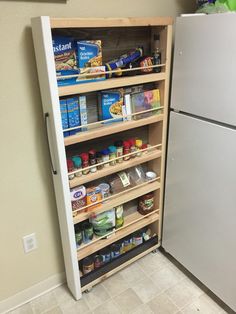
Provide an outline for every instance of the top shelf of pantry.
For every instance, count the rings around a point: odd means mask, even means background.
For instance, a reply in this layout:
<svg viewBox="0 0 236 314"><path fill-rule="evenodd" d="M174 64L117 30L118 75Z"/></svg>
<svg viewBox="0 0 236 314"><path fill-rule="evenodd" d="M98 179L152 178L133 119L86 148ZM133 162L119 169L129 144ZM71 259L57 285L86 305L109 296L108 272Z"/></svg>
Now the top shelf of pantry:
<svg viewBox="0 0 236 314"><path fill-rule="evenodd" d="M165 26L173 24L173 17L161 17L143 18L139 18L50 18L50 24L52 29L61 28L82 28L105 27L127 27L148 26Z"/></svg>
<svg viewBox="0 0 236 314"><path fill-rule="evenodd" d="M141 84L160 81L165 80L166 76L165 72L160 72L162 73L155 73L128 77L114 78L96 82L84 83L72 85L58 87L59 92L59 96L66 96L76 94L96 91L114 88Z"/></svg>

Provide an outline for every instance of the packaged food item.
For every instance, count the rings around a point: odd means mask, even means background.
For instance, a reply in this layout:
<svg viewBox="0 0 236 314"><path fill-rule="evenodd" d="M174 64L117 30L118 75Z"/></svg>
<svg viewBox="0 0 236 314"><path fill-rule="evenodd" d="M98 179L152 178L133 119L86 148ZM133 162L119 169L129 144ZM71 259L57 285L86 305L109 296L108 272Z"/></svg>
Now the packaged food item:
<svg viewBox="0 0 236 314"><path fill-rule="evenodd" d="M127 64L140 58L143 54L143 49L140 47L139 47L123 55L116 59L112 60L105 64L106 70L106 71L110 71L115 70L120 68L124 68ZM116 74L118 73L118 76L122 75L122 72L117 71L117 73L113 74L111 73L107 75L107 78L111 78L112 77L117 76Z"/></svg>
<svg viewBox="0 0 236 314"><path fill-rule="evenodd" d="M116 165L116 160L112 160L115 159L117 156L117 150L116 146L110 146L108 147L109 151L109 154L110 166L112 166Z"/></svg>
<svg viewBox="0 0 236 314"><path fill-rule="evenodd" d="M141 150L142 149L143 150L148 148L148 145L146 144L142 144ZM145 154L149 152L149 150L147 150L143 152Z"/></svg>
<svg viewBox="0 0 236 314"><path fill-rule="evenodd" d="M156 48L153 54L153 64L156 65L160 65L161 63L161 53L159 48ZM155 67L154 70L155 73L160 73L161 71L161 67Z"/></svg>
<svg viewBox="0 0 236 314"><path fill-rule="evenodd" d="M120 206L115 207L116 223L116 229L117 229L123 226L124 222L124 216L123 205L118 205Z"/></svg>
<svg viewBox="0 0 236 314"><path fill-rule="evenodd" d="M91 223L87 222L86 222L82 224L83 238L83 242L86 244L90 242L91 241L92 241L94 234L93 225Z"/></svg>
<svg viewBox="0 0 236 314"><path fill-rule="evenodd" d="M87 40L85 41L77 41L77 58L78 68L80 68L95 67L102 66L102 55L101 40Z"/></svg>
<svg viewBox="0 0 236 314"><path fill-rule="evenodd" d="M74 97L70 98L67 98L66 100L68 116L68 120L69 128L80 126L80 117L79 112L78 97ZM77 133L80 132L80 129L76 129L68 132L70 133L68 134L73 135Z"/></svg>
<svg viewBox="0 0 236 314"><path fill-rule="evenodd" d="M67 110L66 99L60 99L60 109L61 115L62 129L64 130L69 128L68 119L68 114ZM69 135L69 131L65 131L67 132L63 132L64 137L70 136Z"/></svg>
<svg viewBox="0 0 236 314"><path fill-rule="evenodd" d="M101 91L99 94L98 102L99 104L99 119L102 120L106 120L114 118L114 120L108 121L103 123L109 123L122 121L123 119L122 106L124 105L123 100L123 94L124 92L122 88L118 89Z"/></svg>
<svg viewBox="0 0 236 314"><path fill-rule="evenodd" d="M143 235L142 231L138 231L134 233L133 236L133 246L137 246L143 243Z"/></svg>
<svg viewBox="0 0 236 314"><path fill-rule="evenodd" d="M94 267L95 269L100 268L103 264L103 256L101 255L95 255L94 260Z"/></svg>
<svg viewBox="0 0 236 314"><path fill-rule="evenodd" d="M137 151L137 157L139 157L143 154L142 153L140 150L142 149L142 140L140 139L136 139L135 144Z"/></svg>
<svg viewBox="0 0 236 314"><path fill-rule="evenodd" d="M94 205L92 206L89 207L88 210L93 210L93 209L101 207L101 203L97 204L93 204L102 200L102 196L100 187L96 186L98 187L93 186L95 187L91 187L87 188L87 205L91 205Z"/></svg>
<svg viewBox="0 0 236 314"><path fill-rule="evenodd" d="M114 142L114 146L116 147L116 157L120 157L123 156L123 142L121 140L117 140L119 141ZM117 161L117 163L119 163L123 162L123 158L119 158Z"/></svg>
<svg viewBox="0 0 236 314"><path fill-rule="evenodd" d="M157 178L157 174L156 173L152 171L148 171L147 173L146 171L145 177L147 181L149 181L153 180Z"/></svg>
<svg viewBox="0 0 236 314"><path fill-rule="evenodd" d="M86 96L83 95L78 97L79 110L80 116L80 120L81 126L83 125L87 125L88 123L88 117L86 100ZM80 128L80 131L85 131L89 128L86 127L82 127L84 128Z"/></svg>
<svg viewBox="0 0 236 314"><path fill-rule="evenodd" d="M82 176L82 171L78 171L79 170L83 169L82 168L82 161L80 157L78 156L73 156L72 159L74 165L74 169L77 171L79 172L75 173L75 176L78 177Z"/></svg>
<svg viewBox="0 0 236 314"><path fill-rule="evenodd" d="M153 57L149 56L142 56L144 57L140 58L137 60L128 64L128 65L125 67L129 69L136 68L141 68L141 69L130 71L127 72L126 75L131 76L133 75L144 74L152 73L153 71Z"/></svg>
<svg viewBox="0 0 236 314"><path fill-rule="evenodd" d="M152 192L149 193L142 196L138 199L138 210L140 214L145 215L153 211L154 209L154 193Z"/></svg>
<svg viewBox="0 0 236 314"><path fill-rule="evenodd" d="M87 153L81 153L80 155L82 162L82 168L86 168L89 167L89 154ZM85 175L87 175L90 171L90 169L84 169L86 170L82 170L82 174Z"/></svg>
<svg viewBox="0 0 236 314"><path fill-rule="evenodd" d="M135 166L137 167L133 167L127 170L127 174L130 180L132 186L139 185L145 182L146 181L145 177L145 173L142 166Z"/></svg>
<svg viewBox="0 0 236 314"><path fill-rule="evenodd" d="M143 91L145 92L131 94L131 100L132 112L135 113L141 112L147 110L160 108L160 93L159 89L153 89L155 90ZM151 115L158 114L160 110L155 110L147 113L143 113L139 115L134 115L134 120L151 116Z"/></svg>
<svg viewBox="0 0 236 314"><path fill-rule="evenodd" d="M124 157L123 160L126 161L130 159L130 156L124 156L126 155L130 153L130 145L129 141L123 141L123 151Z"/></svg>
<svg viewBox="0 0 236 314"><path fill-rule="evenodd" d="M113 231L115 227L115 212L113 208L112 210L106 211L100 214L94 215L90 218L90 221L93 226L94 232L95 234L99 236L103 236Z"/></svg>
<svg viewBox="0 0 236 314"><path fill-rule="evenodd" d="M76 224L75 229L75 238L77 250L79 248L83 241L83 234L81 229L78 224L77 226Z"/></svg>
<svg viewBox="0 0 236 314"><path fill-rule="evenodd" d="M94 270L94 263L93 258L89 256L89 257L84 258L82 262L83 272L84 275Z"/></svg>
<svg viewBox="0 0 236 314"><path fill-rule="evenodd" d="M108 162L102 165L105 167L109 167L109 157L110 151L107 149L105 149L101 151L102 157L102 161L104 162Z"/></svg>
<svg viewBox="0 0 236 314"><path fill-rule="evenodd" d="M86 206L86 190L85 186L81 185L83 186L78 186L70 190L71 199L72 203L72 208L73 210L82 208L82 207Z"/></svg>
<svg viewBox="0 0 236 314"><path fill-rule="evenodd" d="M92 167L92 165L96 165L96 151L94 150L90 150L89 153L89 163ZM97 167L95 166L91 168L90 167L90 172L93 173L97 171Z"/></svg>
<svg viewBox="0 0 236 314"><path fill-rule="evenodd" d="M100 254L103 258L103 262L104 264L110 262L111 260L111 252L109 248L105 248L101 250L100 249Z"/></svg>
<svg viewBox="0 0 236 314"><path fill-rule="evenodd" d="M109 180L109 184L111 188L112 193L118 193L123 191L130 187L131 187L131 183L127 174L125 171L112 175Z"/></svg>
<svg viewBox="0 0 236 314"><path fill-rule="evenodd" d="M72 160L68 158L67 159L67 167L68 173L71 172L75 171L74 170L74 165ZM69 180L71 180L76 176L73 174L71 174L67 177L69 177Z"/></svg>
<svg viewBox="0 0 236 314"><path fill-rule="evenodd" d="M111 260L112 260L120 256L120 246L117 244L112 244L111 247Z"/></svg>
<svg viewBox="0 0 236 314"><path fill-rule="evenodd" d="M97 164L99 164L103 162L102 154L99 152L96 153L96 158ZM97 165L97 169L100 170L104 168L104 167L103 163L102 165Z"/></svg>
<svg viewBox="0 0 236 314"><path fill-rule="evenodd" d="M66 75L70 75L77 74L78 72L76 65L76 49L73 38L69 37L57 36L53 36L52 40L56 70L56 74L60 77ZM75 84L76 80L76 78L66 78L68 79L63 79L58 81L58 85L66 85Z"/></svg>
<svg viewBox="0 0 236 314"><path fill-rule="evenodd" d="M100 185L99 183L99 188L101 189L102 199L105 199L110 196L110 188L109 184L105 183L101 183Z"/></svg>
<svg viewBox="0 0 236 314"><path fill-rule="evenodd" d="M132 235L127 236L124 240L124 252L127 252L132 249L133 245L133 240Z"/></svg>
<svg viewBox="0 0 236 314"><path fill-rule="evenodd" d="M130 153L135 153L136 152L135 139L129 139L128 141L130 145ZM136 154L134 154L130 156L132 157L130 158L135 158L136 156Z"/></svg>

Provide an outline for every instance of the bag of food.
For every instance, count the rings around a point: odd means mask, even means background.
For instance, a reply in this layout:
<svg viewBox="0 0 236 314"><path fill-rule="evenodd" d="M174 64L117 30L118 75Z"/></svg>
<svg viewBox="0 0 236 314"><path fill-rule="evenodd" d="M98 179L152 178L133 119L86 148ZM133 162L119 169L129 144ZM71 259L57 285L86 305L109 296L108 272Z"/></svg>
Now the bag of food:
<svg viewBox="0 0 236 314"><path fill-rule="evenodd" d="M90 218L90 222L92 223L94 231L95 234L99 236L103 236L107 234L108 233L112 232L115 227L116 224L115 211L113 208L112 210L106 211L100 214L94 215Z"/></svg>

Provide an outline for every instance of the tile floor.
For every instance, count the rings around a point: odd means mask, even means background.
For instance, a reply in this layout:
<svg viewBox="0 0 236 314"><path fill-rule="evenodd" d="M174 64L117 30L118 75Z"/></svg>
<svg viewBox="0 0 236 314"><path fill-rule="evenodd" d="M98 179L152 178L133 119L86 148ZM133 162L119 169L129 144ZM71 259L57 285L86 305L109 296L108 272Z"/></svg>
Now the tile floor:
<svg viewBox="0 0 236 314"><path fill-rule="evenodd" d="M234 313L227 310L225 310L216 303L204 292L205 288L201 289L182 272L168 259L162 253L158 252L149 254L133 264L94 287L89 293L84 293L82 299L76 302L72 297L65 286L61 286L50 292L11 312L11 314L62 314L60 313L72 314L76 313L81 314L154 314L191 314L195 313L212 314Z"/></svg>

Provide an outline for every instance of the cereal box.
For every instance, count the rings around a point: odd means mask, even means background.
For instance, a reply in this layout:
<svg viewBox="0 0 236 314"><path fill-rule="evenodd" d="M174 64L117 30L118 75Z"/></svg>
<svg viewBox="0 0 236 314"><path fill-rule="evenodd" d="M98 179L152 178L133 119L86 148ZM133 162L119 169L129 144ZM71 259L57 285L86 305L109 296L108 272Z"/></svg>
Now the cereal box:
<svg viewBox="0 0 236 314"><path fill-rule="evenodd" d="M67 103L68 119L69 128L76 127L76 126L80 126L80 118L79 113L78 98L76 97L72 97L74 98L67 98L66 103ZM76 130L69 131L71 136L72 135L73 135L81 131L79 130L81 129L78 129Z"/></svg>
<svg viewBox="0 0 236 314"><path fill-rule="evenodd" d="M93 67L102 66L102 55L101 44L101 40L89 40L85 41L77 41L77 56L78 68L82 68Z"/></svg>
<svg viewBox="0 0 236 314"><path fill-rule="evenodd" d="M62 127L63 131L64 129L68 129L69 128L68 119L68 115L67 108L66 99L62 99L61 101L60 99L60 109L61 115ZM65 137L69 136L69 132L63 132L64 136Z"/></svg>
<svg viewBox="0 0 236 314"><path fill-rule="evenodd" d="M100 95L99 96L99 119L101 120L105 120L115 118L117 119L110 121L107 122L113 122L122 121L123 119L122 109L123 105L123 96L124 92L122 88L121 89L113 90L101 91Z"/></svg>

